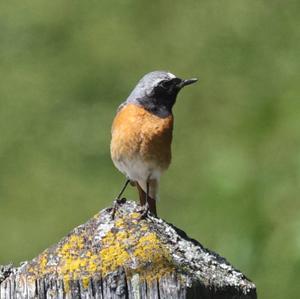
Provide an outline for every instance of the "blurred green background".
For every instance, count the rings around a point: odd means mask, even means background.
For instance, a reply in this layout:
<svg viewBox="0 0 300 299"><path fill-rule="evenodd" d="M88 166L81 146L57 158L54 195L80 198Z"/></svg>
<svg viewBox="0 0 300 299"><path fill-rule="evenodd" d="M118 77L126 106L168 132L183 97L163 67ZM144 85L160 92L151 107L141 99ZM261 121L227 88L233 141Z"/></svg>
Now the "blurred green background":
<svg viewBox="0 0 300 299"><path fill-rule="evenodd" d="M183 77L200 77L200 83L186 89L180 94L174 112L176 117L173 148L173 163L162 179L159 205L159 215L183 229L206 246L220 253L256 283L260 298L298 298L300 291L300 101L300 17L300 1L225 0L183 1L45 1L30 0L24 1L1 1L0 8L0 234L0 263L18 262L32 258L45 248L56 242L70 230L85 221L99 210L110 205L125 179L113 166L109 155L110 128L117 106L124 100L142 75L155 69L165 69ZM128 198L138 198L131 187L126 194Z"/></svg>

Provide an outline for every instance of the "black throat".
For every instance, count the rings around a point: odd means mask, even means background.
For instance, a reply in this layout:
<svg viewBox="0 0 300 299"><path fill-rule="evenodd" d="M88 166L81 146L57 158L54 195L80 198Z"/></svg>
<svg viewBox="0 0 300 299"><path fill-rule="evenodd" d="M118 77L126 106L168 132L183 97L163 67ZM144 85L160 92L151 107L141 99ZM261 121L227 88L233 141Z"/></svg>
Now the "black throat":
<svg viewBox="0 0 300 299"><path fill-rule="evenodd" d="M159 97L151 98L147 97L141 98L136 99L137 103L143 107L145 109L155 115L162 118L165 118L171 115L172 115L172 109L175 103L176 99L176 95L174 96L169 96L166 100L166 98Z"/></svg>

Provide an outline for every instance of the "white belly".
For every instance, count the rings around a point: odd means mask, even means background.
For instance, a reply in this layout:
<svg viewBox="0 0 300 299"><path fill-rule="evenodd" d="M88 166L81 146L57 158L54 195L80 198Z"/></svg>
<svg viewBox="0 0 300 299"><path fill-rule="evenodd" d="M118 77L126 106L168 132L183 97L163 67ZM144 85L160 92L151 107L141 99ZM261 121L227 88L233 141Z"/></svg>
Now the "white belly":
<svg viewBox="0 0 300 299"><path fill-rule="evenodd" d="M130 160L125 158L121 160L117 160L113 161L115 166L129 179L132 181L136 181L159 180L161 173L161 169L160 169L153 163L142 161L138 156L137 158L131 159Z"/></svg>

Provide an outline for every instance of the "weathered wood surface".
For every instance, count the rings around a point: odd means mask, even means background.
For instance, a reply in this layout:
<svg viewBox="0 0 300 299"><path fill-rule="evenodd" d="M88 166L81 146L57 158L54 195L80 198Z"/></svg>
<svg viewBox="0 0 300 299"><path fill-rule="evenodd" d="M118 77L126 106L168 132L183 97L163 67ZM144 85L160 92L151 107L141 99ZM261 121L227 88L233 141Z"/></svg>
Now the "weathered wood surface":
<svg viewBox="0 0 300 299"><path fill-rule="evenodd" d="M232 267L226 260L215 253L205 248L196 241L191 239L182 231L160 219L149 216L141 220L138 206L133 202L124 202L118 208L115 219L111 219L111 208L101 211L86 223L77 227L57 244L47 249L31 261L24 263L18 268L0 266L0 299L25 298L92 298L97 299L106 298L179 298L199 298L212 299L219 298L252 299L256 298L256 286L240 272Z"/></svg>

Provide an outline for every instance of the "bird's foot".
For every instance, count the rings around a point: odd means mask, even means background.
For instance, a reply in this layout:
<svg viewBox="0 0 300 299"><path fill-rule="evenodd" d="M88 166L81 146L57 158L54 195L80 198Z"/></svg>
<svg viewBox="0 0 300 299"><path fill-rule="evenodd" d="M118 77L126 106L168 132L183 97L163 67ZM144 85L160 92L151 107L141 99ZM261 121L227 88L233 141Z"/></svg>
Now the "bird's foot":
<svg viewBox="0 0 300 299"><path fill-rule="evenodd" d="M140 216L140 220L147 218L147 217L150 212L149 205L147 201L146 204L142 206L141 207L138 211L141 215Z"/></svg>
<svg viewBox="0 0 300 299"><path fill-rule="evenodd" d="M111 216L112 220L116 219L115 218L115 215L117 211L118 207L126 202L126 198L124 197L120 198L116 198L113 202L113 204Z"/></svg>

